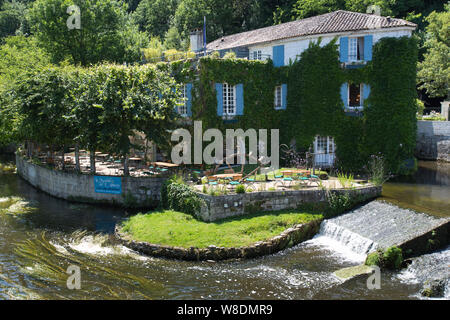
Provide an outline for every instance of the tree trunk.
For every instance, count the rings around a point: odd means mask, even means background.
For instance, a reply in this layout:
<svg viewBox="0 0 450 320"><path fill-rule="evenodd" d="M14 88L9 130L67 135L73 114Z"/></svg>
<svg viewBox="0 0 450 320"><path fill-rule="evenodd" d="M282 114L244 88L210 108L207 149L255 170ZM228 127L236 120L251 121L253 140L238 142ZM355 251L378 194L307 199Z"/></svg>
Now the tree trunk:
<svg viewBox="0 0 450 320"><path fill-rule="evenodd" d="M62 161L61 167L63 172L65 169L65 148L66 147L62 146L62 150L61 155L62 159L61 163Z"/></svg>
<svg viewBox="0 0 450 320"><path fill-rule="evenodd" d="M128 155L125 155L124 160L124 176L129 176L129 172L128 159Z"/></svg>
<svg viewBox="0 0 450 320"><path fill-rule="evenodd" d="M91 149L90 154L90 172L91 174L95 174L96 172L96 170L95 165L96 167L95 159L95 148L93 152Z"/></svg>
<svg viewBox="0 0 450 320"><path fill-rule="evenodd" d="M80 163L79 150L79 146L78 142L75 146L75 168L77 173L81 173Z"/></svg>
<svg viewBox="0 0 450 320"><path fill-rule="evenodd" d="M27 148L27 157L31 159L31 142L32 141L28 140L26 146L27 146L26 150Z"/></svg>

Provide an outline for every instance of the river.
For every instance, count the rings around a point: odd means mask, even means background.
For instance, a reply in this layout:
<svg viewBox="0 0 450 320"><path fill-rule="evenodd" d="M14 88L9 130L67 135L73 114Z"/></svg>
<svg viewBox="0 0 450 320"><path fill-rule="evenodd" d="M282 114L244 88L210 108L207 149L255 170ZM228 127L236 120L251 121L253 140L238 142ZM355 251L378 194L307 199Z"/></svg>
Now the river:
<svg viewBox="0 0 450 320"><path fill-rule="evenodd" d="M145 257L115 243L110 236L116 223L127 217L125 210L71 203L53 198L36 190L14 174L2 174L0 178L0 199L15 199L18 209L16 213L2 211L0 205L0 299L362 299L418 299L421 285L420 263L398 273L382 272L380 290L368 290L365 277L343 282L332 273L341 268L356 265L361 262L344 247L323 237L318 237L277 254L248 261L212 263L175 261ZM67 276L66 271L70 265L80 266L82 283L81 290L69 290L66 285ZM437 261L448 263L448 248L437 255ZM441 214L438 204L431 209ZM441 193L431 192L429 197ZM391 192L384 197L393 197ZM441 186L448 189L448 179L447 184ZM430 261L425 256L421 260ZM429 268L429 264L421 263Z"/></svg>

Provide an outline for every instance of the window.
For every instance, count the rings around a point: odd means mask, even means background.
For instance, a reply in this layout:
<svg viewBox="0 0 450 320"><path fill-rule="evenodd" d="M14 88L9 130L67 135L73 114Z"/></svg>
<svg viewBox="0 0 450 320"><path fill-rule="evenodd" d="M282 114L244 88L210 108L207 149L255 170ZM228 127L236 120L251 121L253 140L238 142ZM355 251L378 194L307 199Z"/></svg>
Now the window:
<svg viewBox="0 0 450 320"><path fill-rule="evenodd" d="M348 89L349 87L348 98L348 106L351 107L361 107L362 105L362 98L361 100L362 94L362 85L360 84L350 84L349 82Z"/></svg>
<svg viewBox="0 0 450 320"><path fill-rule="evenodd" d="M276 87L275 88L275 96L274 103L275 109L282 109L282 86L278 86Z"/></svg>
<svg viewBox="0 0 450 320"><path fill-rule="evenodd" d="M235 96L236 98L235 90L235 86L232 86L226 83L223 83L223 115L235 115L236 113L236 103Z"/></svg>
<svg viewBox="0 0 450 320"><path fill-rule="evenodd" d="M187 98L186 89L187 91L186 85L183 85L182 91L181 94L181 99L180 104L178 107L178 113L183 116L187 116L187 101L186 96Z"/></svg>
<svg viewBox="0 0 450 320"><path fill-rule="evenodd" d="M359 61L364 60L364 37L357 37L353 38L349 38L349 53L348 57L349 61Z"/></svg>
<svg viewBox="0 0 450 320"><path fill-rule="evenodd" d="M262 60L262 54L261 50L257 50L252 52L251 51L250 58L252 60Z"/></svg>

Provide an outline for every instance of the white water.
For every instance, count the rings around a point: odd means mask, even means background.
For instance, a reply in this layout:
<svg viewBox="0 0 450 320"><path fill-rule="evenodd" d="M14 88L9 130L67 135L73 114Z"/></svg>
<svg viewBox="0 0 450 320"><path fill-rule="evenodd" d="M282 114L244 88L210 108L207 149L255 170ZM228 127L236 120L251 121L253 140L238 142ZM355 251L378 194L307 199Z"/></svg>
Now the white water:
<svg viewBox="0 0 450 320"><path fill-rule="evenodd" d="M333 250L343 255L350 260L353 260L359 262L363 262L368 254L376 249L377 245L375 242L349 230L334 223L329 220L326 220L322 222L319 233L314 238L312 241L317 244L328 247Z"/></svg>

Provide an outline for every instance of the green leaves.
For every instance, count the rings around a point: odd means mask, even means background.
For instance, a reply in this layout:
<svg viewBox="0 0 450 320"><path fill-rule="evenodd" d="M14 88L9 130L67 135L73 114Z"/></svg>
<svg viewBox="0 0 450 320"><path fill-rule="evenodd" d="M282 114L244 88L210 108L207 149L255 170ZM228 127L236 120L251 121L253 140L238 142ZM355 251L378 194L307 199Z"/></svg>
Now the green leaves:
<svg viewBox="0 0 450 320"><path fill-rule="evenodd" d="M426 19L429 23L426 29L428 38L425 42L425 47L429 49L424 56L424 61L418 64L418 69L417 80L420 85L419 89L426 89L427 93L432 97L450 97L449 87L450 79L450 23L450 4L447 3L445 12L438 13L433 11Z"/></svg>

